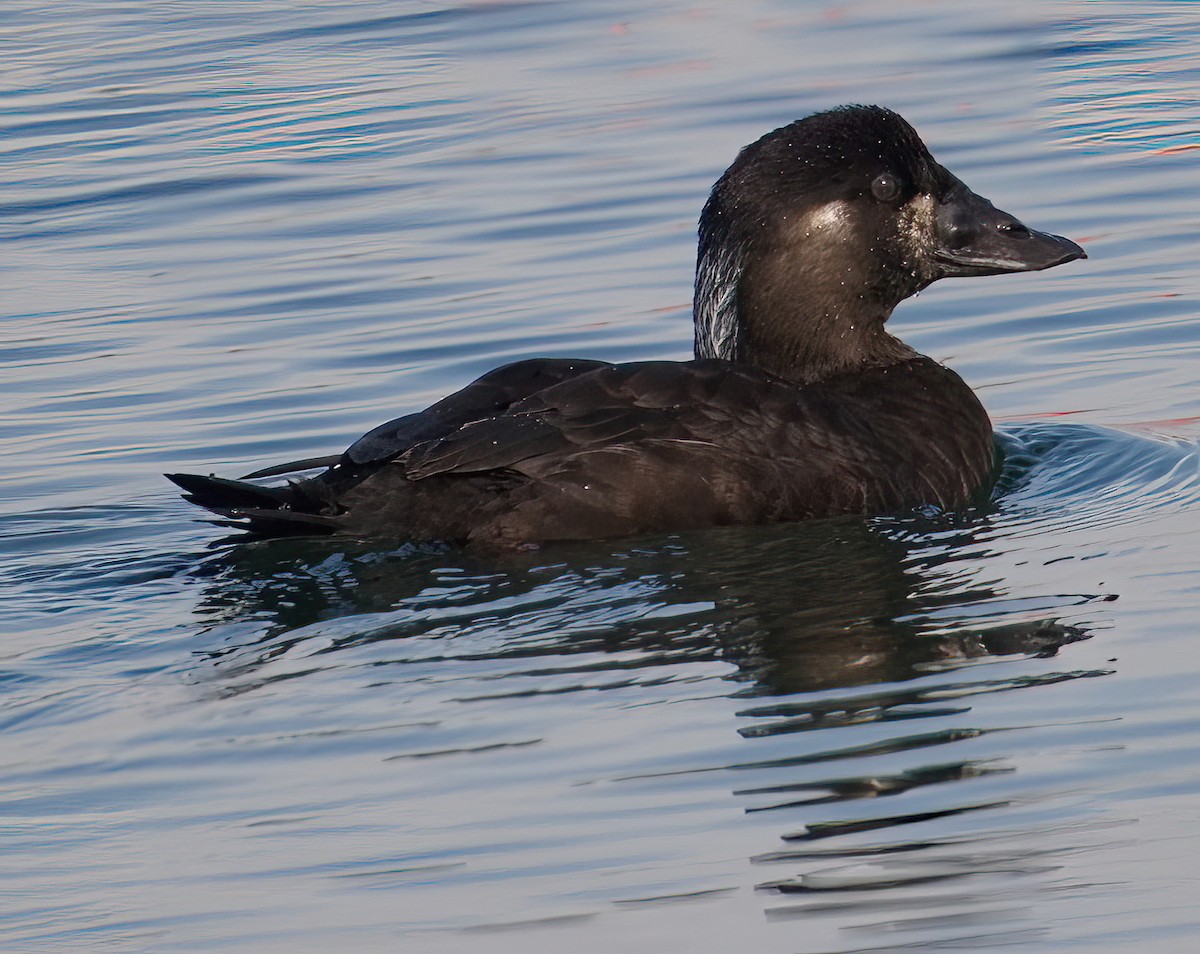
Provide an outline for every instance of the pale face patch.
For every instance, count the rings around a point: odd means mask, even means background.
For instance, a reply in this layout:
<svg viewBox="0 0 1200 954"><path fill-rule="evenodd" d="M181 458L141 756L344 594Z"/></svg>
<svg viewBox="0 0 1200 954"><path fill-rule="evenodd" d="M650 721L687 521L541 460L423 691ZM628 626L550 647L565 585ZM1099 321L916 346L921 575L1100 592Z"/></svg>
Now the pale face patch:
<svg viewBox="0 0 1200 954"><path fill-rule="evenodd" d="M844 231L849 225L851 215L850 204L842 200L833 200L810 210L803 216L800 222L801 228L807 232L837 232Z"/></svg>

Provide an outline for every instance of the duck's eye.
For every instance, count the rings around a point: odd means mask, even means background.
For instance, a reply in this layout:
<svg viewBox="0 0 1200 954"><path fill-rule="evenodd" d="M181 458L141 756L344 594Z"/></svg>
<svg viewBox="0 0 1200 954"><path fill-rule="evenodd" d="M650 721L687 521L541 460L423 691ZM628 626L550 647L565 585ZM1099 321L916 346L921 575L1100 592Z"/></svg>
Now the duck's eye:
<svg viewBox="0 0 1200 954"><path fill-rule="evenodd" d="M899 179L891 174L886 172L876 176L871 185L871 190L875 199L882 202L892 202L900 195L901 187Z"/></svg>

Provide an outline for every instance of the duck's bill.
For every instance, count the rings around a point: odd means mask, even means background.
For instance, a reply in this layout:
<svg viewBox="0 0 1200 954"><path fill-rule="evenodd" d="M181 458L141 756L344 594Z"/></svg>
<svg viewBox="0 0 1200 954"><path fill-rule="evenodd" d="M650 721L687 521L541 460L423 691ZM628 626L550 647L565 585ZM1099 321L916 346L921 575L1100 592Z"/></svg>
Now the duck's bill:
<svg viewBox="0 0 1200 954"><path fill-rule="evenodd" d="M1086 252L1076 243L1064 237L1028 228L1010 214L994 207L990 201L976 194L959 181L938 205L935 215L936 248L933 255L942 268L944 277L973 276L1041 270L1086 257Z"/></svg>

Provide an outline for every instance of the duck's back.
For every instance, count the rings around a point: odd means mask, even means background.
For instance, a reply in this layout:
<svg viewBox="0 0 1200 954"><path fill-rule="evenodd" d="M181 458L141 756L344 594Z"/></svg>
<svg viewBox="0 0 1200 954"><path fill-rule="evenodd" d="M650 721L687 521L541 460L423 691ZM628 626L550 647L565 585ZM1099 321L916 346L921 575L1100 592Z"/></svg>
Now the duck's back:
<svg viewBox="0 0 1200 954"><path fill-rule="evenodd" d="M990 423L979 401L955 373L924 356L801 386L727 361L657 362L594 366L532 393L495 413L459 426L433 439L416 441L331 494L337 528L358 535L424 540L447 539L503 548L550 540L591 539L706 526L762 523L837 515L893 512L927 504L947 508L960 507L989 476L994 455Z"/></svg>

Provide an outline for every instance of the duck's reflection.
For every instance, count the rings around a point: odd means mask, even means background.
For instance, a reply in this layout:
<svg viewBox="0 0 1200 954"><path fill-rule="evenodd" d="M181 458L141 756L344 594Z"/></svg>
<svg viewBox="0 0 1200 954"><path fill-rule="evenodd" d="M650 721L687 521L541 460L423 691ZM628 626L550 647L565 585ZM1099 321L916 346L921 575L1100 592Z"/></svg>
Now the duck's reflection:
<svg viewBox="0 0 1200 954"><path fill-rule="evenodd" d="M205 561L195 572L205 585L199 611L208 622L259 620L252 636L209 647L215 657L237 650L241 672L254 667L254 645L265 662L306 638L315 623L341 618L339 647L418 635L434 621L493 619L511 632L501 652L570 654L606 648L657 654L674 647L693 659L719 659L735 664L741 694L778 696L898 682L979 657L1018 654L1048 656L1090 634L1052 618L1006 622L1001 611L1005 594L994 585L976 583L943 553L969 541L972 527L942 530L926 559L927 536L889 532L889 526L848 519L775 527L710 531L631 544L617 549L595 545L560 546L496 563L453 550L407 548L392 552L330 548L329 542L285 540L238 544ZM1083 594L1060 599L1064 607L1093 599ZM818 718L820 705L809 700L807 718ZM523 627L530 637L522 648Z"/></svg>

